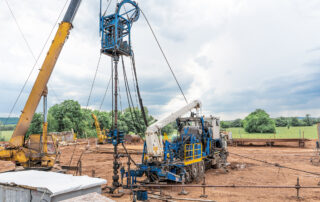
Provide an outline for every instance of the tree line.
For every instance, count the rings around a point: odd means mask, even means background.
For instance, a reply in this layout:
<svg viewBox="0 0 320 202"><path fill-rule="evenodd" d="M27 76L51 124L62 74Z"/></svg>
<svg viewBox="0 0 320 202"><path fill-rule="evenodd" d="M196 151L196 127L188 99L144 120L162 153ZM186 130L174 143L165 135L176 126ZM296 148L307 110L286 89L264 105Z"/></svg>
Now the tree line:
<svg viewBox="0 0 320 202"><path fill-rule="evenodd" d="M96 137L96 132L93 118L92 117L92 112L96 115L99 121L101 129L111 129L113 122L113 115L112 111L101 111L82 108L78 102L73 100L67 100L59 104L53 105L48 111L48 132L56 132L69 131L73 129L75 133L77 133L79 138L88 137ZM308 113L304 118L292 117L285 117L271 118L263 109L258 109L253 112L243 119L238 119L231 121L221 121L221 127L225 129L235 127L243 127L247 133L274 133L276 127L306 126L312 126L313 124L320 123L320 118L312 118ZM127 108L118 112L118 129L128 134L129 133L137 134L143 137L146 129L141 111L137 108ZM43 113L35 113L27 134L38 134L42 132L43 118ZM162 133L170 134L177 129L176 123L172 123L161 129ZM149 115L148 109L145 106L145 112L149 126L157 120L153 116ZM3 131L14 130L15 125L1 125L0 121L0 129Z"/></svg>
<svg viewBox="0 0 320 202"><path fill-rule="evenodd" d="M3 118L5 117L0 117L0 125L4 125L2 124L9 125L13 125L17 124L17 123L19 119L20 118L15 117Z"/></svg>
<svg viewBox="0 0 320 202"><path fill-rule="evenodd" d="M78 102L73 100L67 100L59 104L52 106L48 111L48 132L56 132L69 131L73 129L77 134L79 138L91 137L95 137L97 136L93 118L92 113L96 115L100 124L100 129L106 129L110 130L112 126L113 122L113 116L112 111L101 111L82 108ZM118 112L118 129L125 132L127 134L131 133L141 135L139 136L144 136L146 128L141 111L137 108L127 108L123 110ZM43 113L35 113L27 134L38 134L42 132L43 117ZM148 109L145 106L145 111L147 119L149 125L156 121L156 120L153 116L149 115ZM163 132L171 133L174 129L170 124L163 129Z"/></svg>
<svg viewBox="0 0 320 202"><path fill-rule="evenodd" d="M0 122L0 131L9 131L14 130L14 129L16 125L14 124L6 125L2 125Z"/></svg>
<svg viewBox="0 0 320 202"><path fill-rule="evenodd" d="M267 114L264 110L260 109L257 109L242 120L243 119L238 119L231 121L221 121L221 128L243 127L247 133L274 133L275 131L275 127L286 127L290 128L292 125L293 127L300 126L311 126L317 123L320 123L320 118L313 118L309 115L311 114L306 114L306 116L302 118L294 117L286 117L270 118L269 114Z"/></svg>

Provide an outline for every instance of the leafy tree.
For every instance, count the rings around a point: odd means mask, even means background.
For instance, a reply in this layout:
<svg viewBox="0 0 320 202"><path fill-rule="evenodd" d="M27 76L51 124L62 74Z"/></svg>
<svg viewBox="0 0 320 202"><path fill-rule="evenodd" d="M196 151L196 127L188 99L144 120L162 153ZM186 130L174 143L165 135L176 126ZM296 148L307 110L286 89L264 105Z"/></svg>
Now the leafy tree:
<svg viewBox="0 0 320 202"><path fill-rule="evenodd" d="M231 122L231 127L242 127L243 125L242 121L243 122L241 119L237 119Z"/></svg>
<svg viewBox="0 0 320 202"><path fill-rule="evenodd" d="M56 125L57 127L55 131L60 132L73 129L76 133L80 133L82 136L84 133L84 128L83 128L79 126L83 126L83 115L80 104L76 101L71 100L67 100L59 104L57 104L53 106L49 109L49 112L56 121Z"/></svg>
<svg viewBox="0 0 320 202"><path fill-rule="evenodd" d="M173 123L171 123L161 129L162 134L166 133L167 134L169 135L175 131L176 128L177 130L177 125L174 121Z"/></svg>
<svg viewBox="0 0 320 202"><path fill-rule="evenodd" d="M229 121L221 121L220 124L221 128L225 128L223 129L227 128L230 128L231 126L231 122Z"/></svg>
<svg viewBox="0 0 320 202"><path fill-rule="evenodd" d="M145 132L147 127L145 125L142 113L138 108L132 108L130 112L130 109L128 108L123 111L119 118L120 122L121 123L126 124L127 128L123 130L129 132L131 132L143 136ZM146 115L147 121L149 125L155 119L150 115L149 114L148 110L146 107L144 108Z"/></svg>
<svg viewBox="0 0 320 202"><path fill-rule="evenodd" d="M310 118L310 114L306 114L306 116L303 120L306 126L312 126L313 125L313 121L311 117Z"/></svg>
<svg viewBox="0 0 320 202"><path fill-rule="evenodd" d="M275 119L275 123L277 127L287 127L290 123L291 122L287 119L289 118L282 117L277 118Z"/></svg>
<svg viewBox="0 0 320 202"><path fill-rule="evenodd" d="M48 120L48 132L56 132L58 127L58 123L56 119L53 117L51 113L48 113L47 122Z"/></svg>
<svg viewBox="0 0 320 202"><path fill-rule="evenodd" d="M290 125L293 126L300 126L300 123L298 118L296 117L292 117L291 120Z"/></svg>
<svg viewBox="0 0 320 202"><path fill-rule="evenodd" d="M26 135L27 137L31 134L38 134L42 133L43 119L43 115L40 113L35 113L32 120L29 128Z"/></svg>
<svg viewBox="0 0 320 202"><path fill-rule="evenodd" d="M98 119L100 123L101 128L106 129L110 129L112 124L112 117L111 113L110 113L103 111L101 112L99 112L98 115Z"/></svg>
<svg viewBox="0 0 320 202"><path fill-rule="evenodd" d="M275 124L274 120L270 118L270 117L265 111L261 109L257 109L246 117L244 121L244 129L249 133L271 133L275 132Z"/></svg>
<svg viewBox="0 0 320 202"><path fill-rule="evenodd" d="M48 132L55 132L70 131L72 128L78 135L78 137L96 137L96 132L93 118L92 117L92 113L95 113L98 118L100 125L101 129L111 129L112 121L112 112L100 111L93 111L89 109L82 109L79 103L75 101L71 100L67 100L51 107L48 112ZM145 132L146 128L141 111L137 107L131 110L131 112L129 108L118 112L118 128L123 131L127 133L133 133L138 134L143 136ZM33 118L31 125L29 129L28 134L35 133L42 133L42 125L43 119L42 114L36 113ZM147 108L145 108L147 119L150 126L154 118L148 114ZM14 127L14 124L9 126ZM169 128L169 133L172 129Z"/></svg>

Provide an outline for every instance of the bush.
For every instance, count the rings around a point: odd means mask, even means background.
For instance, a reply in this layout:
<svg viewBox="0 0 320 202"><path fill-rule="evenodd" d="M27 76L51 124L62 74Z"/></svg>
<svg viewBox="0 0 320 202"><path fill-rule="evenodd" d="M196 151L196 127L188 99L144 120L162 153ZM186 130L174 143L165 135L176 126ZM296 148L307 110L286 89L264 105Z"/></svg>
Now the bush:
<svg viewBox="0 0 320 202"><path fill-rule="evenodd" d="M290 119L288 118L282 117L277 118L275 119L275 123L277 127L286 127L290 125Z"/></svg>
<svg viewBox="0 0 320 202"><path fill-rule="evenodd" d="M260 109L258 109L248 115L244 120L244 128L246 132L251 133L274 133L275 131L275 124L274 120L270 118L269 114L267 114L264 110Z"/></svg>
<svg viewBox="0 0 320 202"><path fill-rule="evenodd" d="M220 124L221 128L225 128L224 129L232 127L231 126L231 122L229 121L221 121Z"/></svg>
<svg viewBox="0 0 320 202"><path fill-rule="evenodd" d="M243 125L243 121L241 119L237 119L231 122L231 127L242 127Z"/></svg>

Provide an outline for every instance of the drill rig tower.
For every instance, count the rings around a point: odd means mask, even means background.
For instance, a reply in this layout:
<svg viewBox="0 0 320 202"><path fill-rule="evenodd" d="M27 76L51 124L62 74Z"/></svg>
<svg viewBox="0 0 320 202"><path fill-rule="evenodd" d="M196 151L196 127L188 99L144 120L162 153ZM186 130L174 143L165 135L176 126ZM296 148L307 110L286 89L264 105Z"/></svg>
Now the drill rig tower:
<svg viewBox="0 0 320 202"><path fill-rule="evenodd" d="M113 93L114 93L112 101L113 103L113 122L112 129L109 134L110 139L112 139L112 143L114 146L113 178L111 193L120 186L119 182L119 178L118 171L120 166L118 160L119 160L118 149L118 145L123 142L123 132L118 130L118 67L119 57L126 56L132 56L133 54L131 47L131 38L130 33L133 22L137 21L139 17L140 11L138 6L136 2L129 0L124 0L117 4L116 7L115 13L110 15L102 15L101 10L102 4L101 0L100 1L100 22L101 44L101 53L107 55L111 57L113 62L114 81L113 82L114 86Z"/></svg>

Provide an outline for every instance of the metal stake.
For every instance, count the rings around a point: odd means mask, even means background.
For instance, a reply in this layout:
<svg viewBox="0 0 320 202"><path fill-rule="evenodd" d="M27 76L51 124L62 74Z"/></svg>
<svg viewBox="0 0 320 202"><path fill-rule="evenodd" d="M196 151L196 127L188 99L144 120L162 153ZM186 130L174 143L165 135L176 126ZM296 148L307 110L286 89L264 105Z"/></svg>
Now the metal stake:
<svg viewBox="0 0 320 202"><path fill-rule="evenodd" d="M200 198L207 198L208 196L208 194L207 196L205 192L206 186L205 188L206 183L205 176L203 177L203 181L202 185L204 185L203 188L203 192L201 196L200 194Z"/></svg>
<svg viewBox="0 0 320 202"><path fill-rule="evenodd" d="M180 193L178 194L181 195L187 195L188 193L184 188L183 186L182 189ZM183 175L182 178L182 185L186 184L185 183L185 175Z"/></svg>
<svg viewBox="0 0 320 202"><path fill-rule="evenodd" d="M297 184L295 185L297 192L297 199L301 199L300 198L299 192L301 187L299 181L299 177L297 177Z"/></svg>

